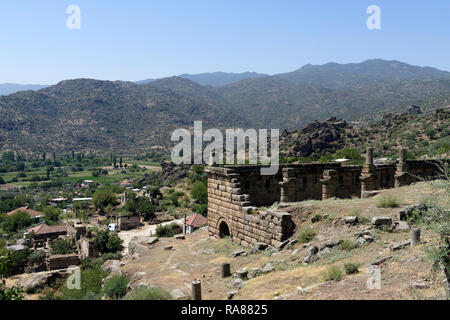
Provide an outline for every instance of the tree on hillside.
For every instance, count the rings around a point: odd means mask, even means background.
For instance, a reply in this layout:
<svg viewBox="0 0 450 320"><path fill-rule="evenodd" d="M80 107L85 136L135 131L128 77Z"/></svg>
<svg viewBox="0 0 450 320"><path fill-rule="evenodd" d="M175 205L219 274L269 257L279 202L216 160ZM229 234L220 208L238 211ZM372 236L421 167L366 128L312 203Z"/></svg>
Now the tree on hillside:
<svg viewBox="0 0 450 320"><path fill-rule="evenodd" d="M93 205L103 213L105 212L105 208L109 205L115 206L117 203L117 198L116 196L111 189L107 188L103 188L96 191L93 196Z"/></svg>
<svg viewBox="0 0 450 320"><path fill-rule="evenodd" d="M62 212L61 209L50 206L45 208L41 211L44 213L44 221L49 225L55 225L59 223L60 221Z"/></svg>
<svg viewBox="0 0 450 320"><path fill-rule="evenodd" d="M195 202L202 203L206 203L208 194L207 193L207 188L204 182L196 182L192 187L191 192L190 192L193 199L197 201Z"/></svg>
<svg viewBox="0 0 450 320"><path fill-rule="evenodd" d="M32 220L30 216L25 212L21 211L18 211L11 216L7 217L5 225L5 229L8 231L12 232L16 232L29 226L32 224Z"/></svg>

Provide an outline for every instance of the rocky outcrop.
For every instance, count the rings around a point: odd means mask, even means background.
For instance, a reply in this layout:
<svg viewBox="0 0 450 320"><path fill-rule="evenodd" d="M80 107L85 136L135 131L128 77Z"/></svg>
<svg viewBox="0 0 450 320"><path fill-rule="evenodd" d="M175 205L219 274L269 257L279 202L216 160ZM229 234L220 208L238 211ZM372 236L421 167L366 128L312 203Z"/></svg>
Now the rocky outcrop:
<svg viewBox="0 0 450 320"><path fill-rule="evenodd" d="M310 157L313 153L322 155L328 152L333 153L344 147L344 141L341 135L341 129L350 127L349 126L346 121L337 119L333 117L323 122L315 121L311 123L302 130L295 132L284 131L281 136L281 146L286 146L288 150L281 150L282 155L286 157Z"/></svg>

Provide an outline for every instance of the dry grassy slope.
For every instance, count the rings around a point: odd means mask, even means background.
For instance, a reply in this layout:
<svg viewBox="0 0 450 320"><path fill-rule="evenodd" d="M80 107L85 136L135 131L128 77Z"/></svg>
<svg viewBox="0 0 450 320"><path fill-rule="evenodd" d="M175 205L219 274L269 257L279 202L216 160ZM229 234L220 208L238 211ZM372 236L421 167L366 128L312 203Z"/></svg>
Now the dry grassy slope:
<svg viewBox="0 0 450 320"><path fill-rule="evenodd" d="M206 228L187 236L187 240L162 239L154 247L148 255L128 262L124 269L130 276L136 272L147 272L141 281L170 289L179 288L189 295L191 280L202 279L203 299L226 299L226 295L230 288L231 278L222 281L219 276L219 269L221 262L231 261L232 272L245 267L249 269L262 266L269 261L275 267L275 271L247 281L234 299L273 299L277 296L290 295L287 299L412 299L420 297L435 297L441 287L436 280L430 278L431 263L424 252L424 247L434 239L434 234L424 229L422 237L426 242L418 247L402 249L393 253L389 252L389 244L410 238L408 232L392 233L381 231L374 232L375 242L350 251L343 251L337 248L320 260L307 266L301 263L307 251L300 243L289 249L285 249L270 256L266 252L235 258L230 258L231 252L238 247L226 239L208 239ZM399 209L390 209L376 208L379 195L370 199L360 199L313 201L302 202L289 209L298 223L298 227L313 226L317 235L312 242L319 244L322 240L353 238L355 232L363 228L364 224L349 227L344 224L332 225L332 220L338 217L357 214L367 218L383 215L394 216ZM416 203L436 191L431 189L429 183L419 183L414 185L397 189L385 190L381 194L391 194L399 200L401 207ZM322 272L330 265L342 266L347 261L361 262L360 273L355 275L346 275L343 280L324 282ZM393 255L392 259L381 265L382 273L381 290L367 290L367 265L379 257ZM409 285L412 280L422 283L428 281L432 284L430 289L410 289ZM328 214L332 217L312 225L309 218L316 214ZM296 294L297 286L305 287L317 286L303 294ZM173 251L162 250L168 244L175 246ZM295 249L300 249L299 253L292 254Z"/></svg>

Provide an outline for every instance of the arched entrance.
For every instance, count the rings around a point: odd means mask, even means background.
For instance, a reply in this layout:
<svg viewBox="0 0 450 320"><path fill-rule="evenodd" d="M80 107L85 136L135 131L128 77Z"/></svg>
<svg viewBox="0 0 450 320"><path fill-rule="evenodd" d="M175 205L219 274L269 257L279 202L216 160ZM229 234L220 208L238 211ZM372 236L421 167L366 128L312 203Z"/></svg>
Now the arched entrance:
<svg viewBox="0 0 450 320"><path fill-rule="evenodd" d="M224 221L222 221L219 225L219 237L222 238L229 236L230 236L230 231L228 226L226 222Z"/></svg>

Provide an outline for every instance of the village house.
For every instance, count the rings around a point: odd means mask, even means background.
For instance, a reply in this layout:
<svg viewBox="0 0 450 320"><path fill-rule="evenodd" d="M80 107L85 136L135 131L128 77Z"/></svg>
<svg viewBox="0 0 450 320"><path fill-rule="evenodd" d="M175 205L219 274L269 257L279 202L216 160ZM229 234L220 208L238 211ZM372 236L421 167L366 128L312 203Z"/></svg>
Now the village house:
<svg viewBox="0 0 450 320"><path fill-rule="evenodd" d="M41 240L45 241L48 239L52 240L56 239L61 235L66 235L67 233L67 226L63 225L60 225L50 226L44 223L35 227L28 229L28 233L34 233L34 240L38 241Z"/></svg>
<svg viewBox="0 0 450 320"><path fill-rule="evenodd" d="M31 218L39 218L43 217L43 213L30 209L27 207L22 207L17 209L16 209L7 213L8 216L11 216L20 211L20 212L24 212L28 214Z"/></svg>
<svg viewBox="0 0 450 320"><path fill-rule="evenodd" d="M185 222L186 233L189 234L193 232L197 229L207 224L207 218L200 214L195 214L188 217Z"/></svg>

